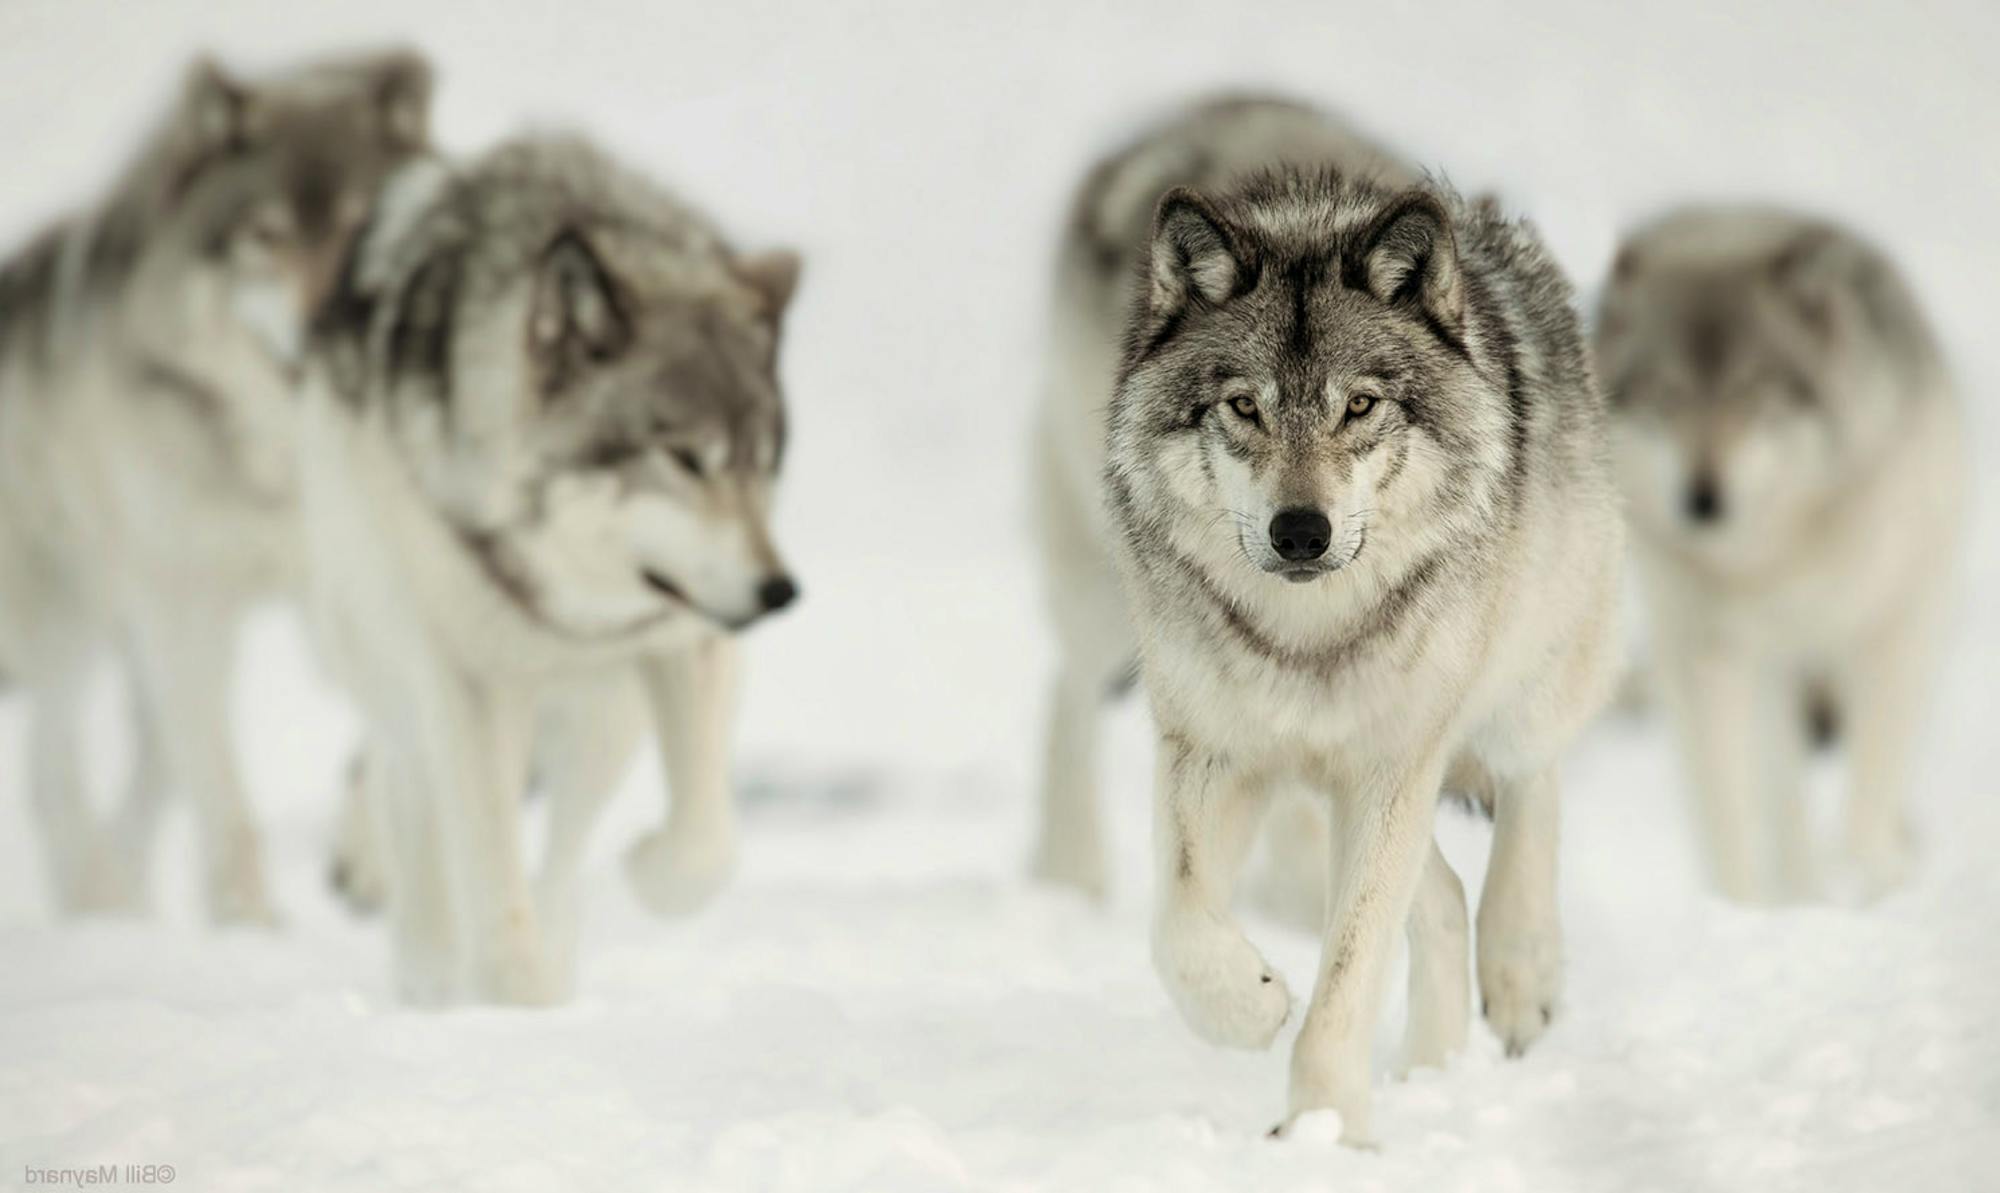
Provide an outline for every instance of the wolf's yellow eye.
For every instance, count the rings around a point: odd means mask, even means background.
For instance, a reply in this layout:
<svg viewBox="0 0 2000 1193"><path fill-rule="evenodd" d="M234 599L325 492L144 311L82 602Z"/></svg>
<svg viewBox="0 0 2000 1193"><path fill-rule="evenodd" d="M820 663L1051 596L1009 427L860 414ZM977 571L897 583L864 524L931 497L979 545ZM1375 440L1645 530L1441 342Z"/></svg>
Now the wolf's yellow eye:
<svg viewBox="0 0 2000 1193"><path fill-rule="evenodd" d="M1247 420L1255 421L1259 416L1259 409L1255 400L1247 395L1240 395L1231 399L1229 403L1233 411L1239 416Z"/></svg>
<svg viewBox="0 0 2000 1193"><path fill-rule="evenodd" d="M1359 417L1367 414L1374 406L1377 400L1374 396L1367 394L1356 394L1351 396L1347 404L1347 413L1349 417Z"/></svg>

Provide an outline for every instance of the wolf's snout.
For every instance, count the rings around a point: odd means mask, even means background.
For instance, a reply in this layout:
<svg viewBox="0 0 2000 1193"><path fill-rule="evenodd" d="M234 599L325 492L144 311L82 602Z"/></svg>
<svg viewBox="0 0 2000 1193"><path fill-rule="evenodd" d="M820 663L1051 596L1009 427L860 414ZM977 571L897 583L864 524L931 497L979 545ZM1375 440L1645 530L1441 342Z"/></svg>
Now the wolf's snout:
<svg viewBox="0 0 2000 1193"><path fill-rule="evenodd" d="M1269 533L1272 546L1284 560L1296 562L1310 561L1324 555L1331 541L1331 523L1325 515L1315 510L1299 508L1283 510L1277 513L1270 522Z"/></svg>
<svg viewBox="0 0 2000 1193"><path fill-rule="evenodd" d="M799 593L798 586L789 575L778 575L765 580L758 589L758 598L765 612L775 612L786 607L795 601Z"/></svg>
<svg viewBox="0 0 2000 1193"><path fill-rule="evenodd" d="M1700 473L1693 478L1687 490L1684 507L1687 518L1697 524L1710 524L1720 521L1725 512L1725 505L1720 488L1715 478L1707 473Z"/></svg>

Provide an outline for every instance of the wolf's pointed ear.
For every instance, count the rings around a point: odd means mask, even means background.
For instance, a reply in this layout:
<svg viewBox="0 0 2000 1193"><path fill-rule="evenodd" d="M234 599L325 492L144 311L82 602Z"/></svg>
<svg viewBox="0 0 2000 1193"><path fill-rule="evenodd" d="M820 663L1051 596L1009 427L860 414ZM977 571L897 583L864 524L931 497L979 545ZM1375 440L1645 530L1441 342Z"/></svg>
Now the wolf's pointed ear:
<svg viewBox="0 0 2000 1193"><path fill-rule="evenodd" d="M736 272L741 279L748 284L759 300L762 313L774 324L781 322L783 315L796 291L802 268L800 254L790 250L777 249L764 251L741 259L736 263Z"/></svg>
<svg viewBox="0 0 2000 1193"><path fill-rule="evenodd" d="M1454 336L1462 335L1465 312L1464 289L1448 214L1442 204L1429 193L1412 190L1383 211L1358 240L1359 252L1353 262L1363 288L1385 303L1417 302L1425 313Z"/></svg>
<svg viewBox="0 0 2000 1193"><path fill-rule="evenodd" d="M189 68L183 85L182 118L196 153L244 147L251 139L256 121L255 103L250 89L230 76L214 58L204 55L197 58Z"/></svg>
<svg viewBox="0 0 2000 1193"><path fill-rule="evenodd" d="M403 149L422 149L429 143L429 115L433 85L431 65L415 51L391 54L383 64L376 85L376 101L384 134L391 144Z"/></svg>
<svg viewBox="0 0 2000 1193"><path fill-rule="evenodd" d="M1823 335L1831 333L1837 324L1841 293L1853 283L1859 262L1846 241L1827 228L1811 228L1796 235L1780 249L1770 265L1770 279L1811 328Z"/></svg>
<svg viewBox="0 0 2000 1193"><path fill-rule="evenodd" d="M1149 302L1155 315L1168 316L1181 312L1192 300L1217 305L1234 296L1252 270L1236 231L1208 199L1190 188L1176 187L1162 196L1156 209L1150 252Z"/></svg>
<svg viewBox="0 0 2000 1193"><path fill-rule="evenodd" d="M562 232L544 253L536 281L529 329L530 347L547 372L551 389L558 388L573 370L592 363L604 363L616 358L629 346L632 330L614 279L585 237L574 229Z"/></svg>

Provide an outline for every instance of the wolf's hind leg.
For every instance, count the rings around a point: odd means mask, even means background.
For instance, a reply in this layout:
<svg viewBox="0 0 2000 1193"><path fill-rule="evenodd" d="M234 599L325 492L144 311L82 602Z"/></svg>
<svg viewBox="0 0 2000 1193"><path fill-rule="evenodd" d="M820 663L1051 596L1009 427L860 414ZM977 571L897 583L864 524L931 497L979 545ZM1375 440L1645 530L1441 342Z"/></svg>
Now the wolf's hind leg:
<svg viewBox="0 0 2000 1193"><path fill-rule="evenodd" d="M1283 978L1269 965L1234 920L1230 906L1236 878L1262 812L1264 792L1221 762L1171 738L1163 738L1159 747L1154 831L1159 884L1152 936L1153 961L1173 1001L1194 1031L1216 1044L1261 1050L1269 1045L1290 1012L1290 996Z"/></svg>
<svg viewBox="0 0 2000 1193"><path fill-rule="evenodd" d="M1478 911L1478 974L1483 1013L1510 1056L1520 1056L1542 1034L1553 1016L1561 982L1562 942L1556 899L1558 832L1558 786L1553 770L1500 783L1495 808L1496 823L1487 876Z"/></svg>
<svg viewBox="0 0 2000 1193"><path fill-rule="evenodd" d="M636 843L626 855L626 873L636 894L649 909L661 915L683 915L704 905L727 881L735 862L736 828L729 779L730 727L733 722L738 648L732 640L717 636L703 639L688 650L642 662L640 672L652 706L671 795L665 824Z"/></svg>
<svg viewBox="0 0 2000 1193"><path fill-rule="evenodd" d="M1409 1003L1403 1069L1440 1068L1465 1045L1469 1021L1469 941L1466 902L1462 883L1434 841L1407 919L1409 958Z"/></svg>
<svg viewBox="0 0 2000 1193"><path fill-rule="evenodd" d="M1092 667L1066 662L1051 685L1041 818L1030 871L1039 880L1073 888L1098 901L1108 893L1104 834L1096 784L1097 750L1104 703L1120 675L1117 668Z"/></svg>

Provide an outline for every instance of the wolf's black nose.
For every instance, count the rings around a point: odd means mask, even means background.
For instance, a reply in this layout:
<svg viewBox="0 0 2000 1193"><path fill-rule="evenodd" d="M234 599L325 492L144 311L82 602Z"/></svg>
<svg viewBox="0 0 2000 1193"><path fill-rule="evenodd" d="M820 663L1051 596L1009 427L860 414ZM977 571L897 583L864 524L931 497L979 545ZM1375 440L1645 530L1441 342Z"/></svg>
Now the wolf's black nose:
<svg viewBox="0 0 2000 1193"><path fill-rule="evenodd" d="M1270 522L1269 532L1272 545L1283 559L1301 562L1318 558L1326 552L1330 542L1331 524L1326 516L1313 509L1289 509L1278 512Z"/></svg>
<svg viewBox="0 0 2000 1193"><path fill-rule="evenodd" d="M1686 496L1685 508L1686 516L1692 521L1699 524L1713 523L1721 520L1725 511L1724 503L1720 489L1714 478L1706 474L1696 475L1691 483Z"/></svg>
<svg viewBox="0 0 2000 1193"><path fill-rule="evenodd" d="M798 587L790 577L781 575L768 579L762 583L758 591L759 600L766 611L774 612L787 606L795 600L798 594Z"/></svg>

